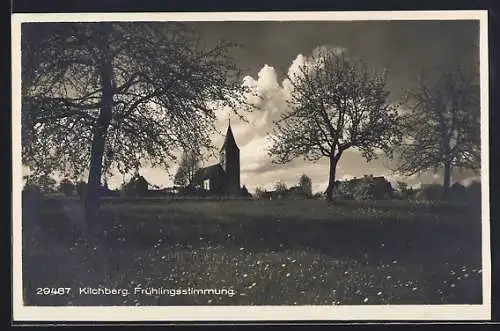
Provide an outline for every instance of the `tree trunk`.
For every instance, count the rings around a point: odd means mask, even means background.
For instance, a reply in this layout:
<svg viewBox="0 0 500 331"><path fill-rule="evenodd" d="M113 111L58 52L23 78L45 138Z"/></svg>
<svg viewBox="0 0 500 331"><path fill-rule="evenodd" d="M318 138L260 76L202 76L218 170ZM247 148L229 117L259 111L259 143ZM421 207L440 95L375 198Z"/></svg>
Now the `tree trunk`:
<svg viewBox="0 0 500 331"><path fill-rule="evenodd" d="M104 25L101 48L102 56L100 70L102 94L100 113L95 125L91 150L91 157L86 197L85 202L85 216L87 223L91 223L96 220L99 211L100 205L101 182L104 150L107 132L112 117L113 97L113 71L112 62L109 56L109 48L106 35L109 31L109 27Z"/></svg>
<svg viewBox="0 0 500 331"><path fill-rule="evenodd" d="M107 126L103 121L98 121L95 127L91 153L91 158L85 204L86 221L90 222L96 218L100 205L100 191L101 187L102 165Z"/></svg>
<svg viewBox="0 0 500 331"><path fill-rule="evenodd" d="M451 175L451 166L450 162L445 162L444 167L443 180L443 184L442 199L444 200L448 200L449 198L450 189Z"/></svg>
<svg viewBox="0 0 500 331"><path fill-rule="evenodd" d="M338 160L336 157L330 157L330 161L329 178L328 186L325 192L326 198L329 201L333 201L333 193L335 185L336 168Z"/></svg>

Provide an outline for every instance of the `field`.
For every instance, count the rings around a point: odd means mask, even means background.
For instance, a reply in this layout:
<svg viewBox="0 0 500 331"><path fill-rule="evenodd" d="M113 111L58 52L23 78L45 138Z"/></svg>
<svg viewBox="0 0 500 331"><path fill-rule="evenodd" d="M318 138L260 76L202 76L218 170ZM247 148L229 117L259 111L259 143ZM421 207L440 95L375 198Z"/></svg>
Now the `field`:
<svg viewBox="0 0 500 331"><path fill-rule="evenodd" d="M104 201L102 215L84 235L81 205L77 199L65 198L31 199L23 201L23 276L24 298L26 305L329 305L412 304L478 304L482 303L481 286L481 225L479 208L462 205L419 203L400 201L374 202L345 202L333 204L318 200L276 201L171 201L163 199L109 199ZM201 289L234 290L217 294L182 295L147 293L135 288ZM128 294L102 295L81 294L78 289L85 287L128 290ZM69 293L46 295L37 293L37 288L62 288L70 288Z"/></svg>

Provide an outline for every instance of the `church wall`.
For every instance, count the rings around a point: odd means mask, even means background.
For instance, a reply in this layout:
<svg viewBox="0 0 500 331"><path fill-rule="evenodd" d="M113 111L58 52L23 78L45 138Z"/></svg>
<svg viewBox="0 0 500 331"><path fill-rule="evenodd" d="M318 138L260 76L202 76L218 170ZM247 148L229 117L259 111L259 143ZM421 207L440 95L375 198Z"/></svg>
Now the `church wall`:
<svg viewBox="0 0 500 331"><path fill-rule="evenodd" d="M210 179L210 185L211 185L210 189L210 193L213 194L223 194L225 185L225 181L223 175L225 174L220 174L211 178Z"/></svg>

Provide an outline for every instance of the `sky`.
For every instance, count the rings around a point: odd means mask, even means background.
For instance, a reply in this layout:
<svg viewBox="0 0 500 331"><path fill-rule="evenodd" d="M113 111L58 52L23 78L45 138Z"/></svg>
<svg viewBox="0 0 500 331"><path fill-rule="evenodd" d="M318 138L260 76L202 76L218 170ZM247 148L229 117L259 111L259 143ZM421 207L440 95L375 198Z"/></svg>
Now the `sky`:
<svg viewBox="0 0 500 331"><path fill-rule="evenodd" d="M230 121L236 141L240 148L241 182L252 192L258 187L272 189L277 181L283 181L289 186L296 185L301 175L306 174L312 179L313 191L322 191L326 188L328 179L328 160L322 159L315 163L298 159L284 165L273 164L266 152L267 141L266 136L271 129L273 120L277 119L286 109L286 88L283 84L287 72L292 72L304 58L310 56L314 49L322 46L343 48L351 55L361 58L373 68L389 68L388 85L390 102L398 102L405 91L410 88L422 71L462 64L469 69L478 71L479 59L479 24L473 21L387 21L321 22L193 22L188 24L201 35L204 42L209 45L219 40L232 41L243 46L231 54L245 73L244 81L255 87L260 96L266 96L259 110L244 114L248 122L241 121L233 115ZM337 175L339 180L371 174L377 176L386 176L393 184L400 179L414 186L424 183L442 182L440 174L430 173L409 178L393 174L387 160L379 159L368 162L354 149L343 153L337 169ZM144 169L140 172L152 183L163 187L171 185L171 179L162 169ZM220 109L217 113L217 127L225 133L228 124L229 112ZM452 181L468 182L478 176L471 173L454 171ZM212 140L219 148L225 138L221 135L214 135ZM218 162L212 158L203 164L207 166Z"/></svg>
<svg viewBox="0 0 500 331"><path fill-rule="evenodd" d="M267 143L266 135L272 129L272 121L278 119L287 108L286 103L287 93L286 74L296 71L299 65L318 47L332 47L345 49L349 55L363 59L370 67L380 70L389 68L387 87L390 92L389 102L398 102L405 91L410 88L423 70L440 70L457 65L464 65L470 70L479 71L479 21L418 21L273 21L191 22L185 23L199 33L205 45L210 46L221 40L231 41L242 46L231 51L231 55L243 72L242 83L252 86L264 100L259 102L260 108L244 114L247 123L231 115L231 126L240 151L241 181L252 193L256 187L272 189L278 180L290 186L296 185L301 175L305 174L311 178L314 192L325 191L328 180L328 160L322 159L315 163L297 159L285 165L273 164L266 151ZM344 152L337 168L337 176L339 180L366 175L385 176L394 183L400 179L414 186L424 183L442 182L441 175L432 173L410 178L392 174L387 160L379 159L367 162L355 148ZM162 187L171 186L176 166L168 174L164 169L140 169L141 174L152 184ZM219 109L217 113L217 127L225 134L230 114L226 109ZM478 175L457 171L452 174L452 181L469 181ZM108 183L111 188L119 187L123 181L123 176L116 176L109 179ZM212 137L213 142L219 149L225 136L217 134ZM212 158L202 164L206 166L219 162Z"/></svg>

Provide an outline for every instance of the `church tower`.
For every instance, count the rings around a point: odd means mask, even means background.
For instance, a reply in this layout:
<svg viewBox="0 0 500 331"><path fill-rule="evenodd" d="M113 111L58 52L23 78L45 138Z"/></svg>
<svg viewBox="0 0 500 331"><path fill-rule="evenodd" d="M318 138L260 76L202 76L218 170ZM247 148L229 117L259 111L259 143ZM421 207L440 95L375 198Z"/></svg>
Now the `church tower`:
<svg viewBox="0 0 500 331"><path fill-rule="evenodd" d="M220 164L225 172L226 178L226 193L233 194L238 194L240 190L240 151L237 145L229 123L223 146L220 151L219 160Z"/></svg>

